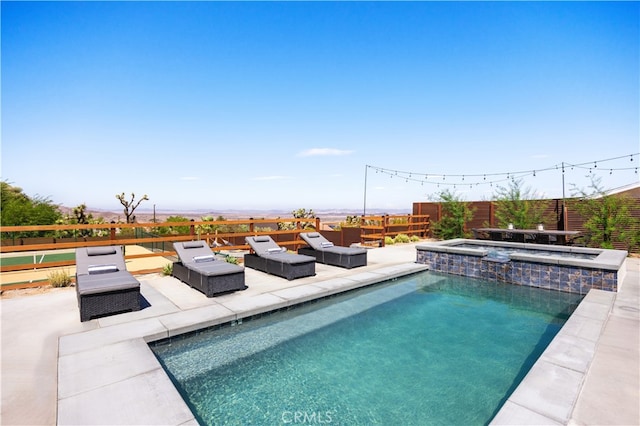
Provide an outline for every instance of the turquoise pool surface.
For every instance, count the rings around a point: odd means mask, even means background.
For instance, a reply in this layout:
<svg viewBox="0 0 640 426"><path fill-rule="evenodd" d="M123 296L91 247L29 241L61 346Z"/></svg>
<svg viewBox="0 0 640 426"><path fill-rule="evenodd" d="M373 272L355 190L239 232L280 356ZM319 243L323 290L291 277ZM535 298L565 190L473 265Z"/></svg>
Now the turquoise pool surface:
<svg viewBox="0 0 640 426"><path fill-rule="evenodd" d="M573 259L582 259L593 260L600 254L584 253L576 252L569 249L565 251L561 250L543 250L538 248L534 249L527 249L525 243L524 247L507 247L488 244L463 243L461 244L452 245L453 248L462 248L484 250L488 251L489 253L494 252L510 254L524 254L545 257L557 257Z"/></svg>
<svg viewBox="0 0 640 426"><path fill-rule="evenodd" d="M263 316L237 325L208 330L151 344L152 349L201 424L289 424L476 425L487 424L544 350L582 299L579 295L425 272L299 307Z"/></svg>

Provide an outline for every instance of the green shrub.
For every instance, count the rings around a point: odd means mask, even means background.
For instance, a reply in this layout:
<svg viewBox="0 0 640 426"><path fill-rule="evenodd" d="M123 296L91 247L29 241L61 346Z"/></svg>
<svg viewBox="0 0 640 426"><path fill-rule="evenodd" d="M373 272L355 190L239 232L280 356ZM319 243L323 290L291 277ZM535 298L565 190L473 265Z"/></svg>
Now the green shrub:
<svg viewBox="0 0 640 426"><path fill-rule="evenodd" d="M119 237L122 238L134 238L135 236L135 229L133 228L119 228L118 233Z"/></svg>
<svg viewBox="0 0 640 426"><path fill-rule="evenodd" d="M172 263L168 263L164 265L162 269L162 275L167 276L171 276L172 274L173 265Z"/></svg>
<svg viewBox="0 0 640 426"><path fill-rule="evenodd" d="M533 229L539 224L546 224L553 223L554 219L548 214L544 215L550 203L548 200L537 199L537 197L530 188L523 188L523 181L514 179L509 182L508 187L498 186L495 191L495 217L499 227L505 228L511 223L517 229Z"/></svg>
<svg viewBox="0 0 640 426"><path fill-rule="evenodd" d="M640 244L639 220L631 215L635 200L623 194L608 194L601 185L601 178L591 176L590 192L575 189L580 198L571 204L585 221L583 225L586 232L588 246L610 249L614 249L614 243L623 243L626 249L632 250Z"/></svg>
<svg viewBox="0 0 640 426"><path fill-rule="evenodd" d="M386 235L384 239L385 245L391 245L395 244L395 240L392 238Z"/></svg>
<svg viewBox="0 0 640 426"><path fill-rule="evenodd" d="M226 262L237 265L239 261L237 260L239 259L233 256L226 256L225 259Z"/></svg>
<svg viewBox="0 0 640 426"><path fill-rule="evenodd" d="M360 227L361 221L361 217L357 216L352 216L348 215L345 221L340 223L341 224L337 227L339 228L348 227Z"/></svg>
<svg viewBox="0 0 640 426"><path fill-rule="evenodd" d="M410 241L412 242L416 242L420 241L420 239L417 235L413 235L410 237Z"/></svg>
<svg viewBox="0 0 640 426"><path fill-rule="evenodd" d="M259 233L269 233L275 230L272 227L268 226L255 226L254 228L254 232Z"/></svg>
<svg viewBox="0 0 640 426"><path fill-rule="evenodd" d="M407 234L398 234L394 239L395 243L408 243L410 240Z"/></svg>
<svg viewBox="0 0 640 426"><path fill-rule="evenodd" d="M470 232L466 231L466 224L472 220L475 210L470 203L463 201L459 195L447 190L445 190L438 194L442 209L442 215L440 219L432 224L432 228L434 236L440 239L444 240L456 238L465 238L469 237Z"/></svg>
<svg viewBox="0 0 640 426"><path fill-rule="evenodd" d="M165 235L174 234L172 235L183 234L189 234L190 230L190 226L183 225L185 226L176 226L160 227L154 228L158 234ZM190 220L189 218L181 216L169 216L164 222L169 223L173 222L175 223L184 222L189 222Z"/></svg>
<svg viewBox="0 0 640 426"><path fill-rule="evenodd" d="M58 271L53 271L48 274L48 280L51 286L57 288L62 287L66 287L71 285L72 281L71 277L66 270L56 270Z"/></svg>
<svg viewBox="0 0 640 426"><path fill-rule="evenodd" d="M389 222L390 225L398 225L405 224L409 223L408 218L404 217L399 217L401 218L391 218Z"/></svg>
<svg viewBox="0 0 640 426"><path fill-rule="evenodd" d="M17 226L44 225L55 224L62 216L58 206L48 199L39 196L31 197L25 194L21 188L14 186L3 180L0 184L0 222L4 226ZM53 235L54 231L31 231L12 233L10 237L3 233L3 238L41 237L45 237Z"/></svg>
<svg viewBox="0 0 640 426"><path fill-rule="evenodd" d="M314 219L317 217L311 208L308 212L305 208L301 208L291 212L293 218L302 219ZM297 225L295 222L278 222L277 224L279 230L291 230L296 229ZM313 222L304 222L301 227L306 230L315 229Z"/></svg>

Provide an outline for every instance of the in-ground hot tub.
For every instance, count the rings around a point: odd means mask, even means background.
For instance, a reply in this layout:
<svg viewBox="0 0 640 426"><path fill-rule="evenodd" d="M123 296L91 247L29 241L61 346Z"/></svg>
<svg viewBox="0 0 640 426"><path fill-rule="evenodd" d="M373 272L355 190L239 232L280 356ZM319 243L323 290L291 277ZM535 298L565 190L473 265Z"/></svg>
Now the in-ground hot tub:
<svg viewBox="0 0 640 426"><path fill-rule="evenodd" d="M581 294L586 294L591 288L617 292L619 282L623 282L626 269L627 251L564 246L550 246L546 245L463 239L454 239L417 245L417 263L427 264L432 271L515 284L549 289Z"/></svg>

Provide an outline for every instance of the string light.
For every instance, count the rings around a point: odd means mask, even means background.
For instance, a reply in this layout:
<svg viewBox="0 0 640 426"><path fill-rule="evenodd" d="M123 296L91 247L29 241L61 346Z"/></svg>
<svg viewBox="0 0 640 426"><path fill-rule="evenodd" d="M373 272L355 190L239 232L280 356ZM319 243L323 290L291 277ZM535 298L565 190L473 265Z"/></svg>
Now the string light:
<svg viewBox="0 0 640 426"><path fill-rule="evenodd" d="M539 173L555 170L561 170L564 177L569 166L570 170L581 169L587 171L591 174L598 170L604 171L609 170L609 175L613 175L613 171L627 171L634 170L634 174L638 174L638 167L612 167L598 168L598 163L605 163L626 158L632 163L640 153L636 153L622 156L574 164L566 162L559 163L549 167L540 169L494 173L470 174L451 174L429 173L418 173L414 171L407 171L387 169L368 165L365 167L370 167L375 169L376 173L388 174L392 178L395 176L404 178L406 183L411 182L420 182L422 186L425 182L430 183L436 183L438 188L443 185L455 188L458 186L469 184L469 188L473 188L473 183L477 186L481 184L489 184L492 188L494 183L497 184L511 180L514 181L518 178L523 178L527 176L537 177ZM435 177L440 175L443 179L439 182L429 181L429 177Z"/></svg>

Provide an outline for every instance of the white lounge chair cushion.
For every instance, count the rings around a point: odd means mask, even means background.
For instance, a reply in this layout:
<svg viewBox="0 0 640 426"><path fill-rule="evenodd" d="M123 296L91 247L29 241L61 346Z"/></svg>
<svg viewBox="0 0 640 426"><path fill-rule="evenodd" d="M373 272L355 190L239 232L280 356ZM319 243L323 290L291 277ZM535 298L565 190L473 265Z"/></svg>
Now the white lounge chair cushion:
<svg viewBox="0 0 640 426"><path fill-rule="evenodd" d="M89 275L102 274L106 273L117 272L118 270L117 266L115 265L89 265L88 267L88 271Z"/></svg>
<svg viewBox="0 0 640 426"><path fill-rule="evenodd" d="M267 253L277 253L287 251L285 250L287 249L278 247L279 248L271 248L267 249Z"/></svg>
<svg viewBox="0 0 640 426"><path fill-rule="evenodd" d="M197 256L193 257L193 261L197 263L214 261L215 259L214 255L204 255L200 256Z"/></svg>
<svg viewBox="0 0 640 426"><path fill-rule="evenodd" d="M323 248L333 247L335 245L331 242L322 242L321 245L322 249Z"/></svg>

